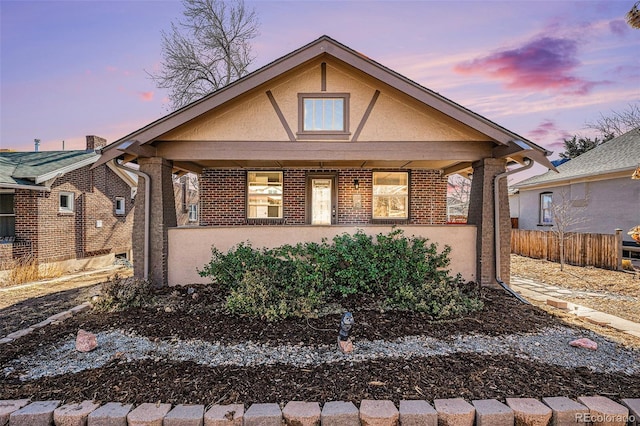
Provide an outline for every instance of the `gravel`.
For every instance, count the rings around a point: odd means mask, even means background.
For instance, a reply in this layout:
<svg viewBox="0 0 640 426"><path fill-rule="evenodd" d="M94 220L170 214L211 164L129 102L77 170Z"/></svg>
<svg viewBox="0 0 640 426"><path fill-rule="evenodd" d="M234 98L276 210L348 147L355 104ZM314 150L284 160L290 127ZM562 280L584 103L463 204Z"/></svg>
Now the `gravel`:
<svg viewBox="0 0 640 426"><path fill-rule="evenodd" d="M457 335L444 339L421 336L409 336L392 341L372 340L354 340L354 353L346 355L338 351L335 345L286 345L274 346L248 341L240 344L230 345L194 340L153 341L141 336L119 330L97 333L98 348L88 353L75 351L75 339L70 339L53 348L42 349L35 353L13 360L2 370L5 376L16 374L24 381L101 367L114 360L125 362L140 360L155 360L190 361L211 367L230 365L247 367L280 364L304 367L346 361L354 363L383 358L431 357L459 353L476 353L489 356L510 355L537 362L569 368L587 367L592 372L635 374L640 373L640 351L622 347L592 332L564 327L547 327L536 333L520 334L492 337L484 335ZM598 342L598 350L594 351L570 346L569 341L584 337Z"/></svg>

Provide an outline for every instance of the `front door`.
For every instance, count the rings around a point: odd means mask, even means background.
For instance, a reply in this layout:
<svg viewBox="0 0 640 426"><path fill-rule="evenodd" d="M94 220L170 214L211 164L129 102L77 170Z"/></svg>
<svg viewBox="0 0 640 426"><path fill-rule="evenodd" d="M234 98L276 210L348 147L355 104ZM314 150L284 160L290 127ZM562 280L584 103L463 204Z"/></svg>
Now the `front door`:
<svg viewBox="0 0 640 426"><path fill-rule="evenodd" d="M333 180L330 178L311 178L311 223L315 225L330 225L335 211L333 204L332 187Z"/></svg>

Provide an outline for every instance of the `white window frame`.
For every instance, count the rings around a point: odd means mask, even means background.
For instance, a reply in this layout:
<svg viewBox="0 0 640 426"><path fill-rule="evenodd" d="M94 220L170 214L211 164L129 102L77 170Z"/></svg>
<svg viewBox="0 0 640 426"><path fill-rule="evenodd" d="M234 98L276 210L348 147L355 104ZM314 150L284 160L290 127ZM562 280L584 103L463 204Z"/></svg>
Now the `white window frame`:
<svg viewBox="0 0 640 426"><path fill-rule="evenodd" d="M544 192L539 194L539 224L542 225L553 226L553 213L552 209L553 199L553 192ZM548 198L548 201L545 200Z"/></svg>
<svg viewBox="0 0 640 426"><path fill-rule="evenodd" d="M191 222L198 222L198 204L189 204L188 209L188 221Z"/></svg>
<svg viewBox="0 0 640 426"><path fill-rule="evenodd" d="M127 212L126 211L125 197L115 197L115 214L118 215L123 215ZM119 209L119 204L121 204L121 206Z"/></svg>
<svg viewBox="0 0 640 426"><path fill-rule="evenodd" d="M75 201L75 193L67 191L60 191L58 196L59 212L62 213L74 213ZM63 197L66 197L68 200L67 206L63 207L62 203Z"/></svg>
<svg viewBox="0 0 640 426"><path fill-rule="evenodd" d="M379 172L373 172L372 180L373 188L372 211L372 215L373 219L390 220L407 220L409 217L409 199L410 177L409 172L395 171L383 171ZM406 176L406 181L405 190L398 193L392 193L384 191L382 187L387 185L376 184L377 175L384 175L394 174L402 174ZM388 208L387 215L378 215L376 207L379 200L386 199L390 207L394 198L403 200L404 206L404 215L391 215L391 207Z"/></svg>
<svg viewBox="0 0 640 426"><path fill-rule="evenodd" d="M247 219L260 219L275 220L283 218L284 190L284 175L282 171L263 170L265 171L247 171L246 191L247 195L246 202L247 205L246 214ZM268 175L279 174L279 181L270 181ZM271 214L277 206L278 216L272 216ZM277 199L281 200L279 204L271 203Z"/></svg>
<svg viewBox="0 0 640 426"><path fill-rule="evenodd" d="M13 226L14 230L14 234L12 235L0 235L0 238L5 237L15 237L15 191L13 190L0 190L0 195L9 194L13 195L14 199L13 200L12 212L10 213L4 213L0 212L0 217L7 217L11 218L12 217L14 218L14 222Z"/></svg>

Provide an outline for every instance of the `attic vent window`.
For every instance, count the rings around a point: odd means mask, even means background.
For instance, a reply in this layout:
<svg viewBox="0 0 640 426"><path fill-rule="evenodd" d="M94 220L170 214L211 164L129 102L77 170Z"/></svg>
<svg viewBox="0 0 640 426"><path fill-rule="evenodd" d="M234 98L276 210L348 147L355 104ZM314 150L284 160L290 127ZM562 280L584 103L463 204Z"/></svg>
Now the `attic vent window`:
<svg viewBox="0 0 640 426"><path fill-rule="evenodd" d="M299 126L298 137L304 139L348 139L349 131L349 94L345 93L304 93L299 95Z"/></svg>
<svg viewBox="0 0 640 426"><path fill-rule="evenodd" d="M74 213L74 192L59 192L59 213Z"/></svg>

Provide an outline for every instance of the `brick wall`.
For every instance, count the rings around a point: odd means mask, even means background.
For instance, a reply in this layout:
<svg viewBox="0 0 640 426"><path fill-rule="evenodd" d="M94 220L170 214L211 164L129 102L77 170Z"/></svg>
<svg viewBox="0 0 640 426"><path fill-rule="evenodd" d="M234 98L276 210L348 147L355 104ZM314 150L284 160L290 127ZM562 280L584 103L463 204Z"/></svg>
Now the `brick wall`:
<svg viewBox="0 0 640 426"><path fill-rule="evenodd" d="M338 197L337 224L364 225L372 223L372 169L338 170L295 169L285 170L283 174L283 220L246 220L246 170L205 169L201 177L200 186L200 197L201 209L200 224L206 226L215 226L275 224L284 224L291 225L307 223L306 199L307 195L306 184L307 176L311 174L333 174L337 175ZM440 176L437 170L413 170L410 174L410 220L386 221L390 223L431 224L446 224L446 201L447 179ZM354 180L358 179L359 189L355 189Z"/></svg>
<svg viewBox="0 0 640 426"><path fill-rule="evenodd" d="M27 255L33 255L41 263L83 258L110 253L119 253L128 252L132 247L133 206L130 202L130 187L111 170L104 166L91 171L89 165L70 172L56 179L50 192L25 190L21 189L15 191L15 219L16 238L9 255L7 249L3 250L2 257L20 258ZM74 193L74 211L69 213L59 212L59 196L62 191ZM115 215L115 196L125 198L125 215ZM97 221L102 221L102 226L98 228Z"/></svg>

